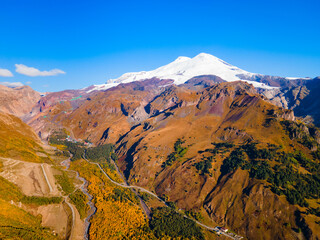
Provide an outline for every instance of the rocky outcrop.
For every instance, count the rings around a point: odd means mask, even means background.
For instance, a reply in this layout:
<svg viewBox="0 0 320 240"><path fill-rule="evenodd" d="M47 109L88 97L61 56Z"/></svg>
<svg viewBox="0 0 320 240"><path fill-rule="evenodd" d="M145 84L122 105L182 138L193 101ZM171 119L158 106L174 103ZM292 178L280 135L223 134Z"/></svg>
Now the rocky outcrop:
<svg viewBox="0 0 320 240"><path fill-rule="evenodd" d="M304 97L300 104L294 108L295 114L298 116L304 117L308 115L312 116L314 120L314 124L318 126L320 126L320 100L319 96L320 88L320 77L314 79L307 82L306 87L308 89L309 93L308 95Z"/></svg>
<svg viewBox="0 0 320 240"><path fill-rule="evenodd" d="M259 92L264 95L264 96L270 100L270 102L278 106L288 109L294 109L300 105L303 100L310 92L310 90L308 90L306 86L298 86L294 87L295 86L287 88L270 89L272 90L266 89L260 89Z"/></svg>
<svg viewBox="0 0 320 240"><path fill-rule="evenodd" d="M313 122L315 125L320 126L320 101L318 95L320 88L320 78L318 77L313 79L307 80L300 79L294 80L285 80L287 79L278 80L278 84L279 88L273 89L258 89L258 92L267 98L273 104L280 107L293 110L296 116L301 118L304 122L309 123Z"/></svg>

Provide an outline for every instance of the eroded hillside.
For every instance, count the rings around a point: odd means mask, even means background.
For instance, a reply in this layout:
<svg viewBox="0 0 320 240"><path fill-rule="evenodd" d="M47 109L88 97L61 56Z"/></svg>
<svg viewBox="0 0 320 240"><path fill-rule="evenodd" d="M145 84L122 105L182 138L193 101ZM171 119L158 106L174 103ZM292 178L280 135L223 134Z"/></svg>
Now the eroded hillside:
<svg viewBox="0 0 320 240"><path fill-rule="evenodd" d="M12 115L0 113L0 207L1 211L0 216L0 239L82 239L84 234L83 220L81 220L75 205L68 197L69 195L73 196L73 200L77 199L72 192L65 192L66 187L72 188L72 191L77 189L81 183L75 181L76 177L65 170L59 163L62 159L55 155L55 150L41 142L32 129L18 118Z"/></svg>
<svg viewBox="0 0 320 240"><path fill-rule="evenodd" d="M18 87L14 88L10 88L2 85L0 85L0 111L18 116L18 117L22 117L26 114L30 112L33 106L39 101L41 97L39 93L32 89L31 87L27 86Z"/></svg>
<svg viewBox="0 0 320 240"><path fill-rule="evenodd" d="M241 82L211 84L209 86L200 79L194 83L178 86L173 85L169 86L157 79L120 85L107 91L94 93L82 101L73 111L65 113L64 108L68 102L58 103L47 109L46 118L35 116L31 125L49 129L57 126L65 129L76 138L97 144L112 143L116 144L116 152L119 158L117 163L129 183L147 188L179 208L200 213L211 224L229 227L241 235L250 239L301 238L317 239L319 231L318 201L319 179L318 173L319 165L319 132L317 128L296 122L293 111L277 107L266 101L251 85ZM289 179L285 179L280 169L288 170ZM260 151L269 153L260 156ZM251 150L259 154L252 155ZM249 146L256 146L253 150Z"/></svg>

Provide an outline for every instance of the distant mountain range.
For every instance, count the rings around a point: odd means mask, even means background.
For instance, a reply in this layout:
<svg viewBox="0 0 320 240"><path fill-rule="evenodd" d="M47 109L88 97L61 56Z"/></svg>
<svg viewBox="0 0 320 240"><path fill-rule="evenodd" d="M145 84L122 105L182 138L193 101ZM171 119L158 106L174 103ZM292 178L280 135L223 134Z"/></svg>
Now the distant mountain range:
<svg viewBox="0 0 320 240"><path fill-rule="evenodd" d="M201 53L193 58L185 57L178 57L175 61L151 71L146 71L126 73L116 79L110 79L105 84L97 85L93 85L82 90L88 93L96 91L103 91L119 85L136 81L140 81L153 78L171 80L168 84L173 84L178 85L186 83L190 83L190 81L205 81L207 86L212 85L218 78L220 82L225 81L229 82L236 81L244 81L255 86L256 90L270 100L274 104L289 109L295 109L297 116L303 117L307 122L314 122L318 125L320 122L320 116L317 109L320 105L318 99L314 97L314 93L319 84L319 78L311 78L307 77L303 78L285 77L274 76L248 72L230 64L212 55L205 53ZM306 111L302 100L310 94L310 95L305 101L313 103L309 104Z"/></svg>

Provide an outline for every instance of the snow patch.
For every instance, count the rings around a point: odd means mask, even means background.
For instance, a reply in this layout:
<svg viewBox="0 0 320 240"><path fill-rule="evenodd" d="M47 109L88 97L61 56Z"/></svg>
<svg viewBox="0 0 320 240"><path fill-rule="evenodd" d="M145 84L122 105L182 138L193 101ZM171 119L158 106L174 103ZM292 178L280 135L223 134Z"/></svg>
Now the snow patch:
<svg viewBox="0 0 320 240"><path fill-rule="evenodd" d="M287 80L299 80L297 79L306 80L310 80L313 78L307 77L303 78L295 77L286 77Z"/></svg>

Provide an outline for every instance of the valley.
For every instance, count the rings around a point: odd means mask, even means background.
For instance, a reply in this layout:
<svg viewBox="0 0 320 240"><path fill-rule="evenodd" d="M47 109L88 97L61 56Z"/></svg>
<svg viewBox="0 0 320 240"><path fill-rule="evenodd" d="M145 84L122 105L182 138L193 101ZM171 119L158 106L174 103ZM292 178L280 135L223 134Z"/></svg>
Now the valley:
<svg viewBox="0 0 320 240"><path fill-rule="evenodd" d="M126 74L101 86L94 85L80 90L68 90L30 97L30 92L18 102L1 102L0 125L0 149L2 192L1 203L3 219L0 223L0 238L31 239L30 232L39 239L106 239L156 239L320 239L320 225L320 153L320 132L318 125L317 99L318 79L293 79L248 73L208 54L200 54L194 58L179 58L174 62L153 71ZM23 113L13 111L10 104L19 106L29 100L29 109ZM7 95L14 94L22 89L10 90L3 88ZM16 218L12 217L11 211L17 211Z"/></svg>

